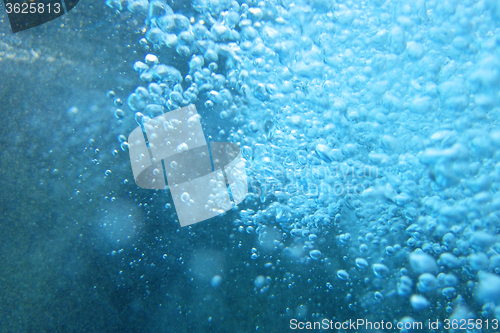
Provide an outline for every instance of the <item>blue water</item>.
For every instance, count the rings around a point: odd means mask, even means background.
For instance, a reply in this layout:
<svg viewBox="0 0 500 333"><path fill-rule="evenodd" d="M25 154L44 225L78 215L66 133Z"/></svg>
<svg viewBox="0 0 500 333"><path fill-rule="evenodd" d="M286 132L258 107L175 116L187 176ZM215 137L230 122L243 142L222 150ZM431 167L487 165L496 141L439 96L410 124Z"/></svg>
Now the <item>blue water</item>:
<svg viewBox="0 0 500 333"><path fill-rule="evenodd" d="M0 325L5 332L61 331L144 332L284 332L310 326L322 331L358 332L466 332L500 332L500 223L499 170L500 5L493 1L256 1L198 0L181 2L108 0L103 3L80 3L72 12L48 24L12 36L3 15L0 46L2 130L0 246L3 254ZM131 169L127 138L131 131L157 115L195 104L208 142L227 141L239 144L245 163L250 195L237 208L209 220L181 229L169 190L147 190L136 187Z"/></svg>

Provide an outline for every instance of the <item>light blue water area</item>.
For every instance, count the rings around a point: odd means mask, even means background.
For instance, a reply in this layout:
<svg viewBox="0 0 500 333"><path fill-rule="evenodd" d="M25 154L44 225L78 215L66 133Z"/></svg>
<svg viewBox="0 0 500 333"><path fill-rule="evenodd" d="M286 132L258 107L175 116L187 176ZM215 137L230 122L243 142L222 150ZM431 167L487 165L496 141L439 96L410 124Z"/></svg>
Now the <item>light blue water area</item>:
<svg viewBox="0 0 500 333"><path fill-rule="evenodd" d="M31 255L22 268L36 276L27 263L54 259L55 267L36 266L46 286L27 289L40 310L44 292L58 306L80 311L98 306L99 311L85 310L82 316L62 316L57 308L32 318L45 329L78 330L92 320L99 331L234 332L283 332L319 321L324 331L355 332L458 332L467 325L470 332L497 332L500 328L500 194L500 127L500 5L494 1L381 1L277 0L261 1L197 0L180 2L157 0L108 0L99 5L109 22L87 30L93 52L102 52L102 60L86 64L75 54L64 59L95 70L95 74L72 73L86 82L72 84L68 90L82 92L67 99L57 133L58 147L44 136L43 149L29 148L31 159L39 158L41 167L33 169L34 178L56 189L33 188L34 197L56 197L70 204L49 210L56 221L51 232L59 250L47 251L47 229L32 247L41 257ZM220 216L180 229L170 191L141 189L135 186L129 159L127 138L131 131L161 114L195 104L208 142L229 141L239 145L245 163L249 193L243 204ZM4 54L24 48L30 58L28 35L4 44ZM19 310L10 310L7 315L25 319L26 304ZM50 154L70 148L80 152L57 158ZM41 204L20 200L18 211ZM364 324L355 328L341 324L364 319ZM22 278L27 286L34 286L38 277ZM21 230L35 234L20 217ZM59 276L57 285L48 284L51 276ZM10 304L16 304L12 293L6 293Z"/></svg>

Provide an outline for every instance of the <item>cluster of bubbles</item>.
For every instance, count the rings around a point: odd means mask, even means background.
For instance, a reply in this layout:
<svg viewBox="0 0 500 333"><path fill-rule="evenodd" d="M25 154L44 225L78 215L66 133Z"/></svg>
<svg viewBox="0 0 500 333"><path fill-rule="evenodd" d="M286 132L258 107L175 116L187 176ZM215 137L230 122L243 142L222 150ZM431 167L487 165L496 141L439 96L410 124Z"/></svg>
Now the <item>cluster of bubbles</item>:
<svg viewBox="0 0 500 333"><path fill-rule="evenodd" d="M492 1L389 1L271 0L263 1L193 0L191 18L175 12L162 0L140 1L129 0L126 5L129 11L147 16L148 29L142 43L155 50L133 66L146 86L139 86L127 100L139 124L159 114L191 104L204 108L233 125L229 134L230 140L239 144L246 160L251 192L236 222L242 231L257 233L262 249L252 251L252 258L259 258L259 251L279 251L297 262L324 262L330 265L338 257L343 258L342 267L333 278L350 284L355 279L365 284L363 295L358 297L358 303L366 307L398 297L405 297L416 312L426 309L433 303L456 319L472 318L468 307L478 301L483 317L500 318L500 193L500 131L498 127L500 94L500 6ZM166 61L175 55L187 62L175 66L160 63L164 54ZM124 1L108 0L108 5L122 10ZM335 233L333 245L327 236Z"/></svg>

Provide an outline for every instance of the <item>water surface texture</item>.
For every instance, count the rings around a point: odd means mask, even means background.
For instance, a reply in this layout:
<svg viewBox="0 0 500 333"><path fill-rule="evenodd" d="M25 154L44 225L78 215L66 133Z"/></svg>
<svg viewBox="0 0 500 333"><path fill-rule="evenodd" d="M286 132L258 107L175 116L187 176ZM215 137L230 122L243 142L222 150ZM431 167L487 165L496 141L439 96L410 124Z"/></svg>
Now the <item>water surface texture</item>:
<svg viewBox="0 0 500 333"><path fill-rule="evenodd" d="M255 1L203 0L183 1L107 0L103 2L82 1L69 14L42 26L13 35L8 29L5 13L0 13L0 57L2 128L0 247L2 251L0 326L5 332L283 332L310 327L327 332L500 332L500 127L500 5L495 1L376 1L283 0ZM126 141L132 130L163 114L195 104L207 142L230 142L240 147L248 180L248 196L236 207L219 216L181 229L169 190L149 190L135 186Z"/></svg>

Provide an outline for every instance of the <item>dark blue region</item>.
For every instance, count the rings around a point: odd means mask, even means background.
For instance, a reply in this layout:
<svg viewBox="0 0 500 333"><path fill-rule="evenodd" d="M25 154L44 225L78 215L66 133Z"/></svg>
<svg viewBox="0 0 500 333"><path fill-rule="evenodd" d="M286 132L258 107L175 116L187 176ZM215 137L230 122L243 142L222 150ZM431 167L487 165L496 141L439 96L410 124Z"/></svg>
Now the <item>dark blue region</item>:
<svg viewBox="0 0 500 333"><path fill-rule="evenodd" d="M64 0L65 5L67 13L68 12L71 10L78 4L79 0Z"/></svg>

